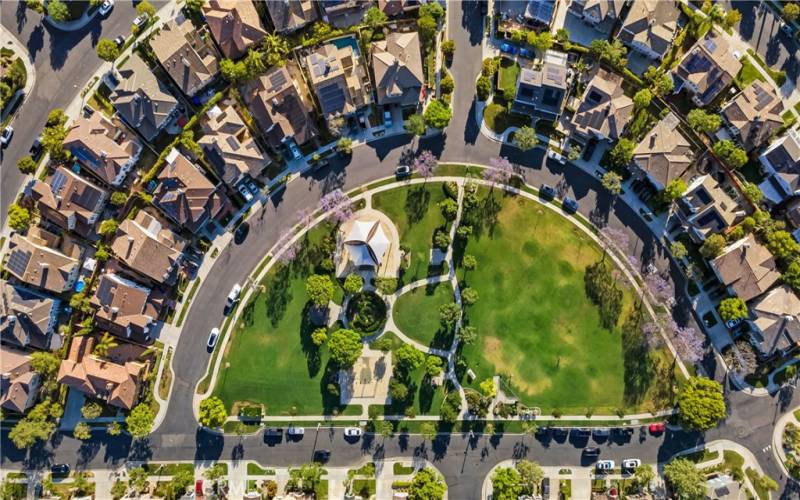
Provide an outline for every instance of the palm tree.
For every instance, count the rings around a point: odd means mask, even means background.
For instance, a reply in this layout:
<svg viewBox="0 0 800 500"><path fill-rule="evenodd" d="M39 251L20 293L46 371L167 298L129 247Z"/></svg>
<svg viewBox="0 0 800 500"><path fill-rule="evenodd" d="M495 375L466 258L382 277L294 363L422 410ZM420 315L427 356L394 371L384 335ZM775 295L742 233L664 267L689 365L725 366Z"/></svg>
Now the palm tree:
<svg viewBox="0 0 800 500"><path fill-rule="evenodd" d="M95 355L102 356L106 356L109 350L119 345L113 336L106 332L95 346L93 352Z"/></svg>

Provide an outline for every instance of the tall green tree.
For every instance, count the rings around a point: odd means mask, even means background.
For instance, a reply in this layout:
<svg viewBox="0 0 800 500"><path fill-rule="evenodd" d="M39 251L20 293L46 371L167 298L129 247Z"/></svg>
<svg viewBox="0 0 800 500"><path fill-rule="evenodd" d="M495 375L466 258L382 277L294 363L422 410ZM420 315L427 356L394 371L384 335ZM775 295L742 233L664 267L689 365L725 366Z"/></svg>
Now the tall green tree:
<svg viewBox="0 0 800 500"><path fill-rule="evenodd" d="M36 351L30 354L30 358L31 366L34 371L46 378L57 373L61 362L60 358L54 353L47 351Z"/></svg>
<svg viewBox="0 0 800 500"><path fill-rule="evenodd" d="M21 173L26 174L31 174L35 173L37 165L36 163L30 155L26 155L21 158L17 161L17 166Z"/></svg>
<svg viewBox="0 0 800 500"><path fill-rule="evenodd" d="M31 215L29 211L16 203L9 204L8 213L8 223L11 228L17 231L23 231L29 227L31 220Z"/></svg>
<svg viewBox="0 0 800 500"><path fill-rule="evenodd" d="M687 116L687 120L691 128L699 132L711 133L719 129L721 125L721 115L708 113L704 110L699 108L690 111Z"/></svg>
<svg viewBox="0 0 800 500"><path fill-rule="evenodd" d="M441 476L430 468L424 468L417 472L408 491L408 496L409 500L442 500L447 488L445 483Z"/></svg>
<svg viewBox="0 0 800 500"><path fill-rule="evenodd" d="M356 362L361 355L363 347L360 335L356 331L345 329L341 329L331 333L328 344L331 360L342 367L350 367Z"/></svg>
<svg viewBox="0 0 800 500"><path fill-rule="evenodd" d="M306 281L306 292L309 298L314 305L319 308L326 308L333 297L334 291L334 286L332 281L328 275L321 275L315 274L308 277Z"/></svg>
<svg viewBox="0 0 800 500"><path fill-rule="evenodd" d="M748 316L748 310L745 302L741 299L737 297L733 297L722 300L719 305L719 313L722 319L725 321L740 319L746 319Z"/></svg>
<svg viewBox="0 0 800 500"><path fill-rule="evenodd" d="M119 343L117 342L115 337L106 332L105 332L101 338L94 347L93 352L96 355L102 357L107 356L109 351L114 348L119 346Z"/></svg>
<svg viewBox="0 0 800 500"><path fill-rule="evenodd" d="M523 151L527 151L538 145L538 138L535 129L527 125L520 128L514 132L513 144Z"/></svg>
<svg viewBox="0 0 800 500"><path fill-rule="evenodd" d="M428 126L439 129L444 129L450 122L452 115L452 110L447 104L440 100L433 100L424 111L423 116L425 122Z"/></svg>
<svg viewBox="0 0 800 500"><path fill-rule="evenodd" d="M622 179L620 175L613 171L609 171L602 176L601 182L603 187L610 193L615 196L619 195L622 190Z"/></svg>
<svg viewBox="0 0 800 500"><path fill-rule="evenodd" d="M500 467L495 470L491 477L493 494L492 496L493 500L516 500L521 496L523 491L520 474L514 467Z"/></svg>
<svg viewBox="0 0 800 500"><path fill-rule="evenodd" d="M425 122L422 116L418 114L412 114L404 123L404 129L410 134L416 137L424 135L426 131L426 127Z"/></svg>
<svg viewBox="0 0 800 500"><path fill-rule="evenodd" d="M682 425L687 429L705 431L715 427L719 421L726 417L726 407L722 391L722 387L718 382L704 377L694 376L689 379L683 387L678 398L679 417Z"/></svg>
<svg viewBox="0 0 800 500"><path fill-rule="evenodd" d="M199 411L199 421L201 425L211 428L217 428L222 426L225 422L228 416L228 414L224 404L221 399L215 396L212 396L201 401Z"/></svg>
<svg viewBox="0 0 800 500"><path fill-rule="evenodd" d="M705 498L706 491L705 476L695 465L694 462L684 458L677 458L664 467L664 474L667 481L678 497L682 499L693 500Z"/></svg>
<svg viewBox="0 0 800 500"><path fill-rule="evenodd" d="M98 56L103 60L108 62L112 62L116 60L119 56L120 52L118 45L112 40L108 39L100 39L96 47L96 52Z"/></svg>
<svg viewBox="0 0 800 500"><path fill-rule="evenodd" d="M385 13L376 6L373 6L368 9L365 14L363 20L364 24L365 24L373 30L380 27L388 21L388 18Z"/></svg>
<svg viewBox="0 0 800 500"><path fill-rule="evenodd" d="M632 141L626 138L621 138L614 147L610 150L610 159L613 164L620 167L626 167L630 162L633 156L633 153L637 145Z"/></svg>
<svg viewBox="0 0 800 500"><path fill-rule="evenodd" d="M155 417L153 412L147 403L140 403L132 409L126 420L126 426L128 431L132 436L135 439L143 438L151 432Z"/></svg>
<svg viewBox="0 0 800 500"><path fill-rule="evenodd" d="M65 22L69 20L69 9L63 1L59 0L50 0L47 6L47 13L49 17L58 22Z"/></svg>
<svg viewBox="0 0 800 500"><path fill-rule="evenodd" d="M700 251L701 255L707 259L712 259L720 255L725 247L727 242L723 236L719 234L714 234L707 236L699 251Z"/></svg>

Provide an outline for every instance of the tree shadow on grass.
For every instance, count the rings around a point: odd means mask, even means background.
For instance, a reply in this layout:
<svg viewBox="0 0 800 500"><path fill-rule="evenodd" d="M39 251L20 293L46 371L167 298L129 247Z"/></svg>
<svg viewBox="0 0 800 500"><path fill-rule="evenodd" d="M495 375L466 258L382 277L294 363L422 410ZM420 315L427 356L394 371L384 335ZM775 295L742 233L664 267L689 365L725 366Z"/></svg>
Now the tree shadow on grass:
<svg viewBox="0 0 800 500"><path fill-rule="evenodd" d="M654 371L653 364L645 338L641 330L642 323L645 319L639 302L624 323L622 329L623 361L624 375L624 401L627 406L635 406L642 402L653 381Z"/></svg>
<svg viewBox="0 0 800 500"><path fill-rule="evenodd" d="M420 413L427 413L431 411L434 395L435 397L436 389L431 383L430 377L426 375L422 382L418 392L418 404Z"/></svg>
<svg viewBox="0 0 800 500"><path fill-rule="evenodd" d="M323 408L324 415L339 414L346 406L341 404L339 394L333 394L328 389L328 384L338 384L338 375L339 369L338 365L329 359L325 366L324 373L320 380L320 392Z"/></svg>
<svg viewBox="0 0 800 500"><path fill-rule="evenodd" d="M426 187L421 185L421 186L408 190L404 207L407 219L410 225L416 224L423 219L430 203L431 193Z"/></svg>
<svg viewBox="0 0 800 500"><path fill-rule="evenodd" d="M301 347L305 355L306 359L308 374L311 379L318 374L321 367L321 358L318 346L312 341L311 334L318 326L311 321L311 314L313 307L312 303L308 301L303 309L301 326L299 331Z"/></svg>
<svg viewBox="0 0 800 500"><path fill-rule="evenodd" d="M280 265L276 272L274 278L269 280L266 285L266 293L264 298L266 306L266 314L270 321L272 328L276 327L283 318L285 314L288 304L292 299L292 295L289 287L291 279L290 276L291 271L290 266L284 265Z"/></svg>

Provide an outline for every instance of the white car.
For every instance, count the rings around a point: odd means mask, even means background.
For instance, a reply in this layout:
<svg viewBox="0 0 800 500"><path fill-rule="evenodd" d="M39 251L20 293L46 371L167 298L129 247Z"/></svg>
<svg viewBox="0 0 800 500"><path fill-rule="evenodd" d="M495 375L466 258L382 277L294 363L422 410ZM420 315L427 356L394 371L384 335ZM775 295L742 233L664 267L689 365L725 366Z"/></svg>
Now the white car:
<svg viewBox="0 0 800 500"><path fill-rule="evenodd" d="M609 471L615 468L615 462L612 460L601 460L596 463L596 469L599 471Z"/></svg>
<svg viewBox="0 0 800 500"><path fill-rule="evenodd" d="M624 469L631 470L635 469L641 465L641 460L633 458L634 459L627 459L623 460L622 464L622 468Z"/></svg>
<svg viewBox="0 0 800 500"><path fill-rule="evenodd" d="M148 18L148 14L141 14L134 19L132 23L137 29L141 29L147 22Z"/></svg>
<svg viewBox="0 0 800 500"><path fill-rule="evenodd" d="M237 186L237 190L244 198L247 202L252 201L253 197L252 193L248 190L244 183L242 183Z"/></svg>
<svg viewBox="0 0 800 500"><path fill-rule="evenodd" d="M114 0L104 0L99 9L99 14L103 16L105 16L110 13L114 6Z"/></svg>
<svg viewBox="0 0 800 500"><path fill-rule="evenodd" d="M219 337L219 333L220 333L219 329L215 327L211 331L207 341L207 345L208 349L213 349L215 346Z"/></svg>
<svg viewBox="0 0 800 500"><path fill-rule="evenodd" d="M344 429L344 435L347 437L359 437L362 435L362 431L360 428L356 427L348 427Z"/></svg>
<svg viewBox="0 0 800 500"><path fill-rule="evenodd" d="M242 289L240 285L238 283L233 286L233 287L227 298L228 305L231 305L235 303L238 299Z"/></svg>
<svg viewBox="0 0 800 500"><path fill-rule="evenodd" d="M303 157L299 149L296 144L290 142L289 146L288 146L294 160L299 160Z"/></svg>
<svg viewBox="0 0 800 500"><path fill-rule="evenodd" d="M563 165L564 163L565 165L565 158L560 154L548 148L547 152L547 156L552 159Z"/></svg>
<svg viewBox="0 0 800 500"><path fill-rule="evenodd" d="M13 128L9 124L0 134L0 145L4 146L8 145L12 137L14 132Z"/></svg>
<svg viewBox="0 0 800 500"><path fill-rule="evenodd" d="M290 426L287 430L287 434L291 436L303 436L304 434L304 428L302 427L298 427Z"/></svg>

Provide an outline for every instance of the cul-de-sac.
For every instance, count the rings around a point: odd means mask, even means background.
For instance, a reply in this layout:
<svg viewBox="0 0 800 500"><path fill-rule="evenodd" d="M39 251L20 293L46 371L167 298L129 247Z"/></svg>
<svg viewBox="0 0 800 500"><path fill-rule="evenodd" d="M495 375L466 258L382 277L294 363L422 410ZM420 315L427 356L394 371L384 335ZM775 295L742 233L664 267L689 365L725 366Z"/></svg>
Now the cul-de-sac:
<svg viewBox="0 0 800 500"><path fill-rule="evenodd" d="M800 499L800 136L800 0L1 0L0 5L0 500L43 499L575 500L606 499L745 500Z"/></svg>

